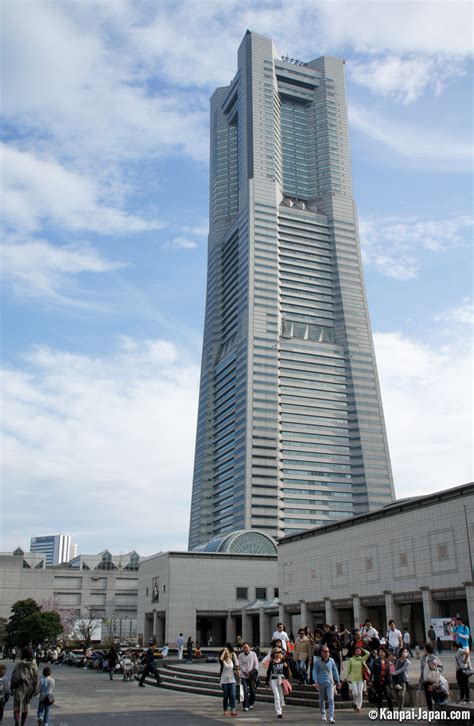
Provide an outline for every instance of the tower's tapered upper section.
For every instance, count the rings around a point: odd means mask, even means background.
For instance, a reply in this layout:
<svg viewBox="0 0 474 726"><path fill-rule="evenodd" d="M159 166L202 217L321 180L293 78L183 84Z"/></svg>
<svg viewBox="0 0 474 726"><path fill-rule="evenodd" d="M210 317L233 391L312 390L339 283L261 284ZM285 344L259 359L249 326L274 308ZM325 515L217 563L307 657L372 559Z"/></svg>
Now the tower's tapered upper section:
<svg viewBox="0 0 474 726"><path fill-rule="evenodd" d="M230 86L217 89L211 99L210 222L207 295L190 534L191 548L225 532L245 528L264 530L276 537L382 506L393 498L393 485L361 265L352 183L343 60L326 56L306 63L280 57L270 39L247 31L238 52L238 71Z"/></svg>

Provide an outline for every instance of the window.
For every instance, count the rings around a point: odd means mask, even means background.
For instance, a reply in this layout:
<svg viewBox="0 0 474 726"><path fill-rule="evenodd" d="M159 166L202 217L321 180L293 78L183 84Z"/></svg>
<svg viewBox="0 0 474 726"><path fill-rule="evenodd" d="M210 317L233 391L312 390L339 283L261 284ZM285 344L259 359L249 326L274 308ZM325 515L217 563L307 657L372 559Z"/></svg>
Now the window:
<svg viewBox="0 0 474 726"><path fill-rule="evenodd" d="M275 598L279 597L279 589L280 588L276 587L274 589L274 596Z"/></svg>
<svg viewBox="0 0 474 726"><path fill-rule="evenodd" d="M248 588L246 587L237 587L236 590L236 599L239 600L248 600Z"/></svg>
<svg viewBox="0 0 474 726"><path fill-rule="evenodd" d="M265 600L266 598L266 587L256 587L255 591L255 595L257 600Z"/></svg>

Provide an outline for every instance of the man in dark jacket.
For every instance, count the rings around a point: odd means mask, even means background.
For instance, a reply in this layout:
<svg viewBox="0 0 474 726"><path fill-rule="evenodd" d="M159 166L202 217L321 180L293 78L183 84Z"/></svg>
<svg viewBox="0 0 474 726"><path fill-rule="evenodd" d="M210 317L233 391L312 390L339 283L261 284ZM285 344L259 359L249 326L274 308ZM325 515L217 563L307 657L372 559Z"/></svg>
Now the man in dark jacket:
<svg viewBox="0 0 474 726"><path fill-rule="evenodd" d="M157 685L161 682L161 679L158 670L156 669L154 657L154 648L151 640L149 647L146 652L145 659L144 668L138 684L141 687L145 687L144 681L148 674L152 673L156 679Z"/></svg>
<svg viewBox="0 0 474 726"><path fill-rule="evenodd" d="M108 662L109 676L110 680L113 680L113 676L118 660L118 654L114 644L112 644L109 650L108 655Z"/></svg>

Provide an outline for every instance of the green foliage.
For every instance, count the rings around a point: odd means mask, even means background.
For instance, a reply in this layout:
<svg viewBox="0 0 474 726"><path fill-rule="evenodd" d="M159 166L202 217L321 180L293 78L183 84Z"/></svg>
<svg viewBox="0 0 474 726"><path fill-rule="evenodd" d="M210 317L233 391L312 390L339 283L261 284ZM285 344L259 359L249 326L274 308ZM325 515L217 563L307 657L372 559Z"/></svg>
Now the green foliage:
<svg viewBox="0 0 474 726"><path fill-rule="evenodd" d="M54 640L63 630L60 617L57 612L42 612L40 607L36 601L30 598L29 599L18 601L12 606L12 614L6 627L7 633L7 644L9 647L16 646L22 647L30 644L34 646L48 640Z"/></svg>

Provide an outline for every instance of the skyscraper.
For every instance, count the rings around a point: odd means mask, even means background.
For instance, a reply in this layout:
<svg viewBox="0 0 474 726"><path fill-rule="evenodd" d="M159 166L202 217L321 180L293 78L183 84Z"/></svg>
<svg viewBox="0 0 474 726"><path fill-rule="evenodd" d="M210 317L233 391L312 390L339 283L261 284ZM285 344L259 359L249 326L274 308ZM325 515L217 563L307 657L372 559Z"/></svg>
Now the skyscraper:
<svg viewBox="0 0 474 726"><path fill-rule="evenodd" d="M238 52L238 72L230 85L216 90L211 99L210 219L207 294L189 543L191 549L218 534L242 528L257 528L277 537L384 506L395 497L361 264L356 212L353 199L343 60L325 56L307 63L280 57L270 39L247 31Z"/></svg>
<svg viewBox="0 0 474 726"><path fill-rule="evenodd" d="M71 546L75 552L76 545L71 545L71 536L60 534L56 535L33 537L30 540L30 551L44 554L46 559L46 565L56 565L68 561L73 554L71 554Z"/></svg>

